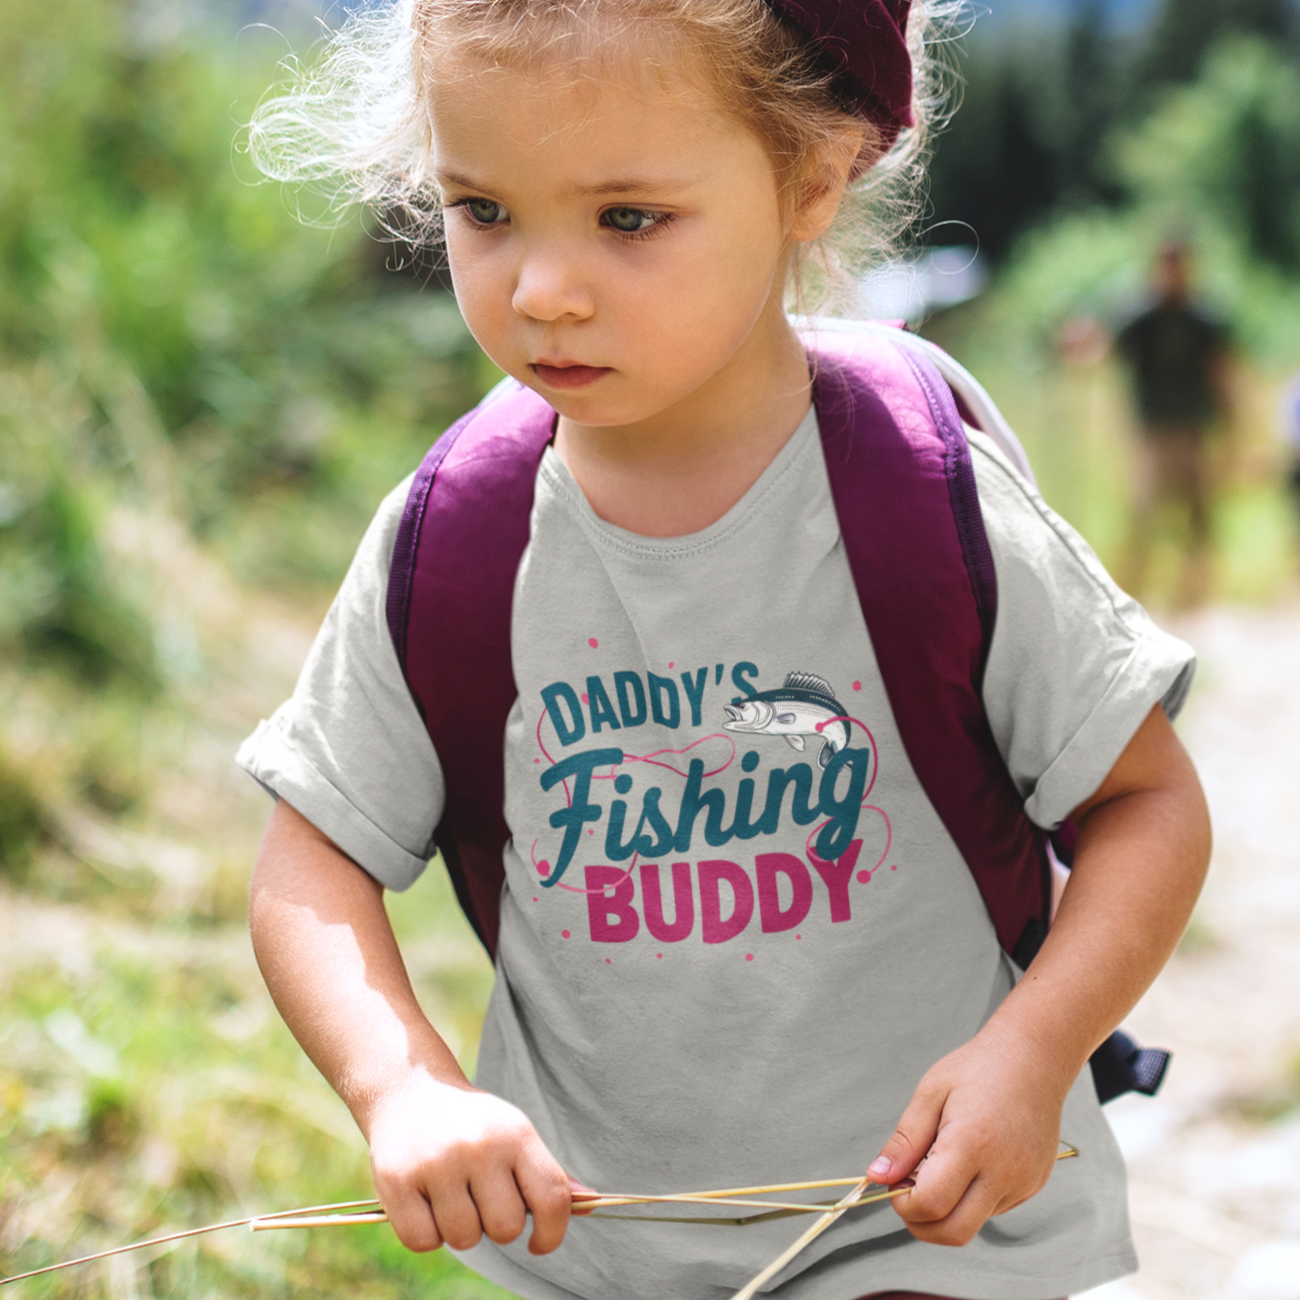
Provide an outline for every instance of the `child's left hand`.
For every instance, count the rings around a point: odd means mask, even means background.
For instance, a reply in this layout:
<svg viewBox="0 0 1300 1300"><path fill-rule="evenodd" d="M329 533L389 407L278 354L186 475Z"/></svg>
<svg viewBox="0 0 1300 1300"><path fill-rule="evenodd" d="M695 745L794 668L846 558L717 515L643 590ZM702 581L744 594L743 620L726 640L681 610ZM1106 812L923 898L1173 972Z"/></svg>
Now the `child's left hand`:
<svg viewBox="0 0 1300 1300"><path fill-rule="evenodd" d="M957 1246L968 1243L989 1218L1012 1209L1041 1190L1052 1173L1059 1148L1061 1111L1073 1078L1053 1077L1026 1042L989 1025L983 1033L936 1063L921 1080L894 1133L868 1171L877 1182L893 1185L910 1175L917 1186L891 1203L914 1237L930 1243Z"/></svg>
<svg viewBox="0 0 1300 1300"><path fill-rule="evenodd" d="M892 1186L913 1175L917 1186L892 1201L914 1237L937 1244L964 1245L989 1218L1010 1210L1042 1189L1055 1167L1063 1102L1090 1055L1134 1005L1170 956L1186 924L1209 864L1210 838L1208 815L1195 771L1160 706L1156 705L1094 794L1072 813L1079 833L1074 866L1051 931L1024 976L976 1037L938 1062L921 1080L893 1136L867 1171L874 1180Z"/></svg>

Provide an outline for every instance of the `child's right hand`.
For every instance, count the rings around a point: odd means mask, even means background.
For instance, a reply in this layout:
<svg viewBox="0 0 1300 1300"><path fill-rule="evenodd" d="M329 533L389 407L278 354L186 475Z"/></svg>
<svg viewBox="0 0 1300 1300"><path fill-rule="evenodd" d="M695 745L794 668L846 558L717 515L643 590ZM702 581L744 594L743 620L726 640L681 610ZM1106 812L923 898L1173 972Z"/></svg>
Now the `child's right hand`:
<svg viewBox="0 0 1300 1300"><path fill-rule="evenodd" d="M514 1241L525 1228L525 1209L532 1212L533 1228L528 1250L539 1256L559 1247L568 1225L574 1191L588 1190L567 1177L525 1115L512 1104L476 1088L439 1082L422 1069L374 1102L364 1124L369 1139L373 1178L379 1198L399 1239L412 1251L432 1251L445 1244L462 1251L475 1246L484 1234L499 1245Z"/></svg>

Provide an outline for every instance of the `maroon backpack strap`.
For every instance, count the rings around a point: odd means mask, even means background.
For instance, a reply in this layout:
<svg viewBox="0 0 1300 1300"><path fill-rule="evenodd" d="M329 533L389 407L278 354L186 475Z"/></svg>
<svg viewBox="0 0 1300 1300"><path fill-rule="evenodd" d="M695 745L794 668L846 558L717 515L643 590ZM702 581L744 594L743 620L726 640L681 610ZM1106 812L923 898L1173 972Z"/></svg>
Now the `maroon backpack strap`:
<svg viewBox="0 0 1300 1300"><path fill-rule="evenodd" d="M518 695L511 659L511 618L516 577L528 540L535 481L540 459L553 434L555 412L531 390L519 388L477 407L436 441L414 478L394 547L387 602L388 625L401 666L441 763L446 795L444 815L434 833L464 912L490 954L495 957L508 828L505 820L503 739L509 713Z"/></svg>
<svg viewBox="0 0 1300 1300"><path fill-rule="evenodd" d="M1030 822L991 732L980 694L985 652L996 618L996 575L981 516L970 453L951 392L929 360L920 351L888 342L818 359L814 393L832 492L855 586L901 737L917 777L975 878L1003 948L1025 966L1045 936L1050 914L1050 874L1043 833Z"/></svg>

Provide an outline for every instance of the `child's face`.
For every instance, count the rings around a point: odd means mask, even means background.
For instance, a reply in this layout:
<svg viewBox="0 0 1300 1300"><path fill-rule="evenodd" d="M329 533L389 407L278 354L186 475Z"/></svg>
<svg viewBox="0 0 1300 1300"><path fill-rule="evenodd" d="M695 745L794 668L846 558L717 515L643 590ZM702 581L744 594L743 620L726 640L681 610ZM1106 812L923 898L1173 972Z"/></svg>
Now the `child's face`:
<svg viewBox="0 0 1300 1300"><path fill-rule="evenodd" d="M447 251L458 300L474 336L498 366L543 395L564 417L586 426L639 424L687 403L694 412L711 391L734 386L738 371L761 370L763 349L784 327L782 300L788 245L773 166L762 144L700 91L682 85L654 86L632 69L624 85L583 83L558 90L544 71L479 70L434 92L431 101L436 173L445 201Z"/></svg>

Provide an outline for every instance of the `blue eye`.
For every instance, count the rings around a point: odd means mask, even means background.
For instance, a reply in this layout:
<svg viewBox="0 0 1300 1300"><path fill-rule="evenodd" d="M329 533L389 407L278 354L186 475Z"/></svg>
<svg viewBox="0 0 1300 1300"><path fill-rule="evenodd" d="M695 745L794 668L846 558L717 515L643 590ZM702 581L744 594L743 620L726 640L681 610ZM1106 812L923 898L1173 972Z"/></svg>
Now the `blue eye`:
<svg viewBox="0 0 1300 1300"><path fill-rule="evenodd" d="M508 213L502 205L494 201L480 198L470 198L457 205L463 208L475 224L486 226L499 224L508 218Z"/></svg>
<svg viewBox="0 0 1300 1300"><path fill-rule="evenodd" d="M617 207L606 210L602 215L601 220L610 227L622 234L630 235L643 233L663 223L665 219L665 214L629 207Z"/></svg>

